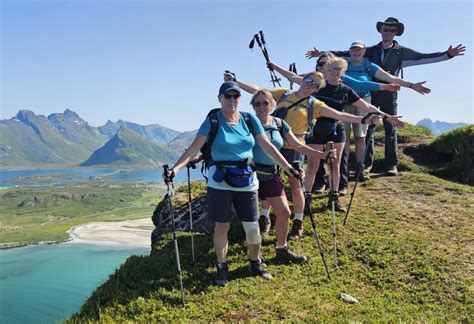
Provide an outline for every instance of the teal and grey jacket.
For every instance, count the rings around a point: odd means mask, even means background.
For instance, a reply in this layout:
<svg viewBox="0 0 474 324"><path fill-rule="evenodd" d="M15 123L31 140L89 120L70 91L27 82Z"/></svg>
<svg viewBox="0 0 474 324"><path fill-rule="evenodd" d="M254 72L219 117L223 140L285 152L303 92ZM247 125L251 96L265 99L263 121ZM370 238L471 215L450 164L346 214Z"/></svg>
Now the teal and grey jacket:
<svg viewBox="0 0 474 324"><path fill-rule="evenodd" d="M368 47L366 49L365 57L382 68L383 70L397 77L402 68L411 66L435 63L450 59L447 51L434 53L421 53L407 47L401 46L395 40L393 47L385 53L381 42L376 45ZM330 51L337 56L341 56L346 57L350 56L348 51Z"/></svg>

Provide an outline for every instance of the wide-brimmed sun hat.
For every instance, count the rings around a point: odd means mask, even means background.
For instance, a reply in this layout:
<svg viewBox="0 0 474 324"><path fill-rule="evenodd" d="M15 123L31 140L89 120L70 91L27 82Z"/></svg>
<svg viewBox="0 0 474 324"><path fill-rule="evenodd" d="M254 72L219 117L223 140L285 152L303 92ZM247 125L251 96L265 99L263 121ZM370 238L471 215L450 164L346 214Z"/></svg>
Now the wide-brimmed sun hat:
<svg viewBox="0 0 474 324"><path fill-rule="evenodd" d="M383 25L397 27L398 31L397 30L396 36L400 36L402 35L404 31L404 27L403 23L400 23L397 19L393 17L389 17L383 22L379 21L376 25L377 31L381 33L381 29Z"/></svg>

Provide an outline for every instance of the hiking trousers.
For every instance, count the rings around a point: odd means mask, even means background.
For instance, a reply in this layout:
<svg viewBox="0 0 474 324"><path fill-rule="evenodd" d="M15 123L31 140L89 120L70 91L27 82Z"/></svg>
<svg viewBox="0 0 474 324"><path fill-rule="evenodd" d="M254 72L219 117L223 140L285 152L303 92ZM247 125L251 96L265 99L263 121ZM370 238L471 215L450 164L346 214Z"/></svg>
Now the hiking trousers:
<svg viewBox="0 0 474 324"><path fill-rule="evenodd" d="M398 146L397 137L397 132L395 127L391 125L388 121L384 121L385 139L385 148L384 152L385 158L385 166L388 168L392 166L397 166L398 162L398 157L397 150ZM397 115L397 92L381 91L372 92L372 105L379 107L381 111L390 115ZM373 136L369 143L369 138L366 138L366 145L368 145L368 152L365 161L365 168L370 170L372 168L374 159L374 143Z"/></svg>

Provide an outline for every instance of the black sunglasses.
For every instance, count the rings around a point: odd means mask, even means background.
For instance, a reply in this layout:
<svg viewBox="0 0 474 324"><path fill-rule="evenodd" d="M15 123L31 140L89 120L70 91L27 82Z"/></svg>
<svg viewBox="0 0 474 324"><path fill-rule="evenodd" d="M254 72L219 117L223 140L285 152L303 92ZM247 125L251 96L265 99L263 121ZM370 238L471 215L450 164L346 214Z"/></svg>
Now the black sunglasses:
<svg viewBox="0 0 474 324"><path fill-rule="evenodd" d="M320 67L324 66L326 63L326 61L321 61L317 63L317 66Z"/></svg>
<svg viewBox="0 0 474 324"><path fill-rule="evenodd" d="M236 99L240 98L241 95L239 94L232 94L224 93L224 97L229 100L229 99L233 98Z"/></svg>
<svg viewBox="0 0 474 324"><path fill-rule="evenodd" d="M395 33L399 30L397 29L384 28L383 27L382 32L385 32L388 33L386 32Z"/></svg>
<svg viewBox="0 0 474 324"><path fill-rule="evenodd" d="M261 102L255 102L254 101L253 106L258 108L259 107L262 105L262 106L267 107L271 104L270 103L269 101L265 101Z"/></svg>

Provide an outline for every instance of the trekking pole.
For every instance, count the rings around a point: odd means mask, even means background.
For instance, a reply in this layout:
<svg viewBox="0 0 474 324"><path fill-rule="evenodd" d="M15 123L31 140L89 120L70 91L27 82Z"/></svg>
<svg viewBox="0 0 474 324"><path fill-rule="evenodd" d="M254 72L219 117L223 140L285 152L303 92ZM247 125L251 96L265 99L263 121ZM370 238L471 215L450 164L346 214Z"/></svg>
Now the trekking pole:
<svg viewBox="0 0 474 324"><path fill-rule="evenodd" d="M334 159L330 158L329 160L330 164L329 168L330 170L330 175L329 179L330 183L330 192L331 206L332 212L333 234L334 257L335 268L336 266L336 269L338 265L337 262L337 244L336 223L335 206L335 202L336 194L334 190L334 182L333 163ZM330 141L328 142L327 143L327 147L328 151L333 149L334 142Z"/></svg>
<svg viewBox="0 0 474 324"><path fill-rule="evenodd" d="M357 166L355 183L354 185L354 189L352 189L351 198L349 202L349 206L347 206L347 209L346 216L344 216L344 225L346 225L347 219L349 216L349 211L351 210L352 202L353 198L354 200L355 191L359 182L359 178L361 174L365 167L365 159L367 158L367 154L369 154L369 145L372 145L373 139L374 141L375 124L371 124L367 130L367 134L366 137L370 140L368 140L364 150L364 156L361 164ZM366 120L371 116L376 115L380 116L380 113L376 112L372 112L365 115L363 119L362 117L362 123Z"/></svg>
<svg viewBox="0 0 474 324"><path fill-rule="evenodd" d="M265 58L266 56L267 63L270 61L268 51L266 47L266 43L262 29L261 31L259 31L260 36L260 40L261 40L264 52ZM270 67L270 71L273 76L272 78L274 79L277 84L278 82L278 86L281 87L280 80L277 76L273 68L274 67Z"/></svg>
<svg viewBox="0 0 474 324"><path fill-rule="evenodd" d="M366 137L368 138L367 144L364 150L363 156L363 160L361 164L357 166L357 170L356 171L354 188L353 189L350 200L344 220L343 224L346 225L346 224L351 207L359 179L360 176L362 172L365 167L365 160L368 154L369 150L369 146L373 140L373 137L375 129L376 124L371 124L368 128ZM378 113L368 113L364 118L374 114L379 115Z"/></svg>
<svg viewBox="0 0 474 324"><path fill-rule="evenodd" d="M194 238L193 226L192 211L192 202L191 189L190 172L190 168L195 169L196 169L196 167L195 163L191 162L190 161L187 165L188 188L188 194L189 204L188 202L189 210L190 231L191 235L191 242L192 262L194 265L195 261L195 257Z"/></svg>
<svg viewBox="0 0 474 324"><path fill-rule="evenodd" d="M322 260L324 266L329 280L331 280L331 278L327 265L325 258L324 251L322 245L321 246L319 235L317 231L316 223L314 219L312 211L311 206L309 206L309 214L315 238ZM306 191L302 179L299 179L299 182L305 196L306 198ZM297 171L301 171L301 169L298 162L293 162L293 166Z"/></svg>
<svg viewBox="0 0 474 324"><path fill-rule="evenodd" d="M172 179L173 175L169 177L167 175L169 171L169 165L163 165L165 178L165 183L167 186L167 192L169 203L170 212L170 216L172 221L173 237L175 253L180 285L182 304L185 304L184 296L184 292L181 269L179 252L177 239L176 234L176 229L173 210L172 205L172 198L174 186Z"/></svg>
<svg viewBox="0 0 474 324"><path fill-rule="evenodd" d="M294 73L297 74L296 67L295 63L291 63L289 67L289 71ZM290 81L290 89L293 89L293 83L294 82Z"/></svg>
<svg viewBox="0 0 474 324"><path fill-rule="evenodd" d="M256 41L262 52L264 56L267 63L270 61L269 58L268 53L266 49L261 42L259 34L255 34L249 44L249 49L253 49L255 41ZM273 68L267 64L267 68L269 69L271 78L271 82L272 82L274 87L276 87L276 82L280 86L279 80L280 80L276 75ZM262 34L263 36L263 31Z"/></svg>

